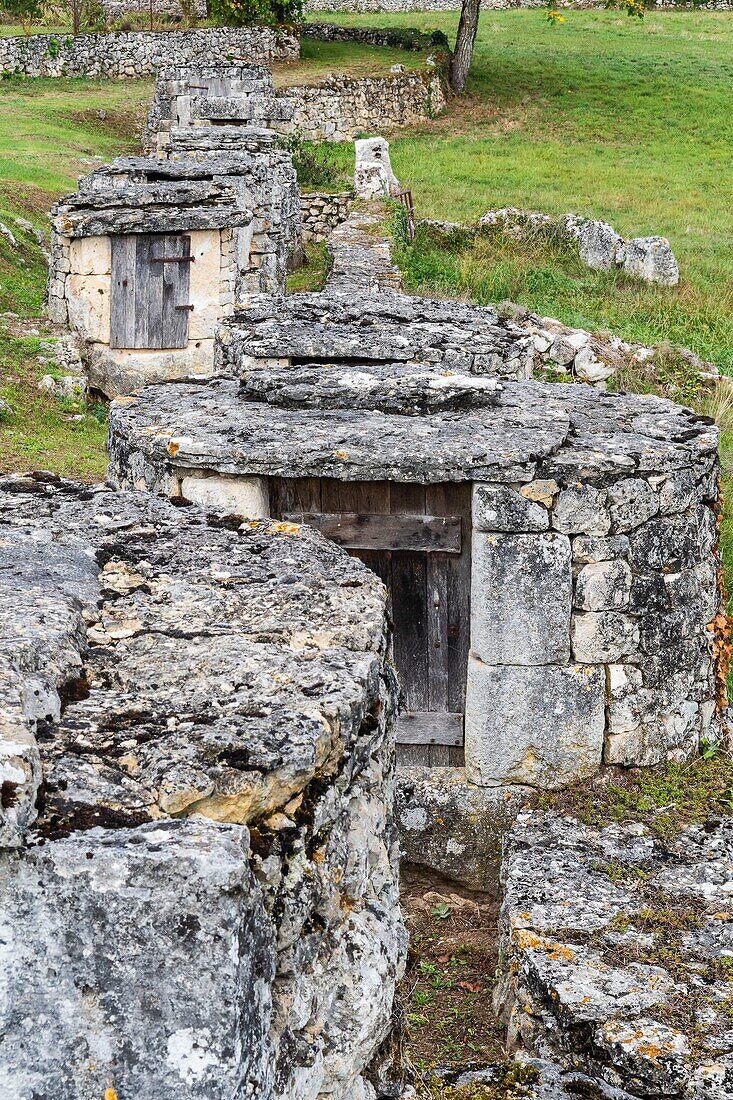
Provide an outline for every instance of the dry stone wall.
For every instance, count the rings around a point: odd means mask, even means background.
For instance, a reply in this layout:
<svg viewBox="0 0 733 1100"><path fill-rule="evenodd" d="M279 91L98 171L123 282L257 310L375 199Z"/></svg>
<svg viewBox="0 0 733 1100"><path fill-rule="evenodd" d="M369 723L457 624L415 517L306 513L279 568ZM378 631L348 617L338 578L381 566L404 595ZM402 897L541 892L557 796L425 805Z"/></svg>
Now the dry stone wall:
<svg viewBox="0 0 733 1100"><path fill-rule="evenodd" d="M439 114L446 106L446 94L442 77L435 69L422 72L400 72L385 77L357 78L334 76L319 84L297 86L282 90L281 97L293 105L293 118L276 126L280 132L297 134L307 140L347 141L366 131L380 132L416 124Z"/></svg>
<svg viewBox="0 0 733 1100"><path fill-rule="evenodd" d="M299 56L299 43L297 38L287 33L258 28L203 28L205 29L160 32L118 32L72 36L41 35L0 38L0 70L32 77L78 76L82 77L137 78L154 74L159 67L166 64L191 65L219 64L223 61L242 64L255 63L266 64L274 60L296 60Z"/></svg>
<svg viewBox="0 0 733 1100"><path fill-rule="evenodd" d="M320 192L301 192L302 231L304 240L319 242L326 240L330 237L334 229L347 220L353 201L353 193L349 191L340 193Z"/></svg>
<svg viewBox="0 0 733 1100"><path fill-rule="evenodd" d="M501 876L506 890L501 913L501 947L504 972L494 999L508 1022L510 1049L522 1048L556 1060L566 1073L581 1067L589 1077L587 1091L568 1090L577 1095L629 1100L638 1097L665 1097L692 1100L729 1100L733 1095L733 1035L730 1028L731 986L726 975L733 949L733 923L729 914L732 876L733 818L713 814L705 824L689 824L676 835L637 823L590 828L567 815L535 812L521 816L507 840Z"/></svg>
<svg viewBox="0 0 733 1100"><path fill-rule="evenodd" d="M3 723L0 744L0 953L6 993L0 1072L3 1098L21 1100L33 1095L72 1100L114 1092L144 1100L213 1100L235 1095L260 1100L302 1100L316 1096L374 1098L363 1074L390 1027L393 990L404 962L405 936L398 905L392 802L396 685L389 658L384 587L366 568L310 530L253 518L242 526L195 508L177 508L148 496L78 485L47 475L0 480L0 598L4 627L0 666ZM262 494L251 483L248 513L261 515Z"/></svg>

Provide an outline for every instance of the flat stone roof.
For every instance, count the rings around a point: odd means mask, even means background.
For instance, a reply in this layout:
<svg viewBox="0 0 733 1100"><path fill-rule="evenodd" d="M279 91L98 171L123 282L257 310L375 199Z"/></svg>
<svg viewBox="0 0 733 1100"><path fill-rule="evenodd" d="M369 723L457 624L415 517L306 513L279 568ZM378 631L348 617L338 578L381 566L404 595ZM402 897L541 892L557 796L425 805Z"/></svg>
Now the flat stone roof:
<svg viewBox="0 0 733 1100"><path fill-rule="evenodd" d="M328 776L352 748L365 716L365 700L378 697L381 660L386 645L385 590L367 568L307 527L259 520L241 527L196 507L177 507L143 493L116 493L108 487L88 487L45 475L0 478L0 780L4 794L0 814L0 845L16 845L31 826L35 835L54 837L95 825L135 825L171 814L194 812L241 825L274 813L299 796L316 775Z"/></svg>
<svg viewBox="0 0 733 1100"><path fill-rule="evenodd" d="M302 368L253 372L242 381L217 379L201 384L166 384L144 388L138 395L112 403L109 442L112 479L119 477L134 453L159 470L169 466L237 475L324 476L348 480L386 480L427 483L482 480L531 481L541 467L543 476L578 477L599 483L635 472L662 472L689 467L717 450L717 432L711 421L661 398L600 392L588 386L527 382L505 383L427 366L407 371L403 363L374 370L366 365L311 364Z"/></svg>

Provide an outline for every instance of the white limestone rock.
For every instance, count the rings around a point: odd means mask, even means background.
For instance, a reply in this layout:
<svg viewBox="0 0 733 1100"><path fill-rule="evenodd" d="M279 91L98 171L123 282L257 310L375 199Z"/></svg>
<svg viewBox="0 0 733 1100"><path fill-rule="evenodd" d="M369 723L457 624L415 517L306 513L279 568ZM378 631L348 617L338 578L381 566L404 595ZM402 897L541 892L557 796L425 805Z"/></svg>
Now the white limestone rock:
<svg viewBox="0 0 733 1100"><path fill-rule="evenodd" d="M579 484L562 490L556 499L552 517L552 525L555 530L568 534L581 534L593 536L605 536L611 529L611 520L607 506L608 496L606 490L600 490L588 485Z"/></svg>
<svg viewBox="0 0 733 1100"><path fill-rule="evenodd" d="M569 637L572 580L570 542L567 537L553 533L527 534L488 534L474 532L472 553L471 646L476 657L490 665L544 665L567 662L570 656Z"/></svg>
<svg viewBox="0 0 733 1100"><path fill-rule="evenodd" d="M584 264L593 270L610 270L616 265L618 251L624 241L609 223L596 219L582 220L570 215L565 220L565 225L568 231L578 242L580 257Z"/></svg>
<svg viewBox="0 0 733 1100"><path fill-rule="evenodd" d="M354 188L358 197L366 200L387 198L397 194L400 189L400 185L392 170L389 152L389 143L383 138L378 137L355 140L355 154Z"/></svg>
<svg viewBox="0 0 733 1100"><path fill-rule="evenodd" d="M553 790L597 771L601 761L605 720L605 675L603 669L577 666L490 666L472 656L469 660L467 703L465 723L466 753L466 774L471 781L481 786L516 784Z"/></svg>
<svg viewBox="0 0 733 1100"><path fill-rule="evenodd" d="M626 273L647 282L671 287L679 284L679 267L668 240L660 235L630 239L621 246L618 253L618 262Z"/></svg>
<svg viewBox="0 0 733 1100"><path fill-rule="evenodd" d="M526 493L505 485L485 483L475 483L473 491L472 516L474 528L479 531L524 532L540 532L549 529L549 510L538 502L528 498Z"/></svg>
<svg viewBox="0 0 733 1100"><path fill-rule="evenodd" d="M572 645L574 659L585 664L597 665L606 662L615 661L636 651L639 644L639 630L634 619L627 615L614 611L587 612L574 615L572 623Z"/></svg>
<svg viewBox="0 0 733 1100"><path fill-rule="evenodd" d="M620 610L628 608L630 598L632 575L629 565L623 560L612 560L586 564L577 575L574 606L587 611Z"/></svg>

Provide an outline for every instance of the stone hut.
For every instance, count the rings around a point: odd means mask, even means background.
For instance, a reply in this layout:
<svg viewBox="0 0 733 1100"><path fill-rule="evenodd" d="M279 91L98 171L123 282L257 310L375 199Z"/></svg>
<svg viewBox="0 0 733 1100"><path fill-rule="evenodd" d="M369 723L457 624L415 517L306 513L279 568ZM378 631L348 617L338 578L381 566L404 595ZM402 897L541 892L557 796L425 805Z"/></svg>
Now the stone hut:
<svg viewBox="0 0 733 1100"><path fill-rule="evenodd" d="M398 903L396 845L392 806L396 685L391 667L384 592L375 575L311 529L267 521L242 528L197 508L176 508L147 494L123 493L40 475L0 479L0 561L3 634L0 649L0 959L3 979L0 1091L4 1100L116 1096L138 1100L289 1100L304 1097L375 1100L364 1075L392 1025L392 998L404 964L406 938Z"/></svg>
<svg viewBox="0 0 733 1100"><path fill-rule="evenodd" d="M398 818L407 859L427 865L479 889L497 884L501 837L529 791L567 785L608 765L645 765L690 756L702 737L717 735L716 710L725 701L717 522L719 512L717 436L713 423L661 399L603 392L587 386L538 383L530 380L539 352L532 330L498 315L495 309L405 295L374 214L353 213L329 240L333 266L323 293L255 297L218 327L214 379L201 386L148 387L133 400L110 409L110 477L116 485L220 507L237 514L313 525L373 567L389 588L394 624L394 656L404 691L398 727Z"/></svg>
<svg viewBox="0 0 733 1100"><path fill-rule="evenodd" d="M716 559L718 487L715 430L690 412L661 399L601 393L583 386L512 382L410 358L389 361L361 358L335 362L323 355L272 365L269 339L285 357L292 347L269 325L265 347L238 338L237 347L269 358L246 369L241 380L217 379L203 386L151 387L111 412L110 476L117 485L228 505L234 511L312 525L369 564L387 584L392 600L395 660L405 696L397 731L402 763L463 766L470 783L483 787L555 788L596 772L602 764L641 765L690 756L711 727L717 694L714 623L720 604ZM362 338L362 347L374 355L379 341ZM293 335L301 354L306 337L301 329Z"/></svg>
<svg viewBox="0 0 733 1100"><path fill-rule="evenodd" d="M407 856L482 889L496 879L501 835L528 791L559 787L611 765L647 765L690 756L712 729L725 694L719 629L717 432L712 422L661 399L603 392L585 385L546 384L530 380L536 351L532 333L487 308L406 296L371 215L354 214L331 237L332 270L323 293L256 297L221 324L216 340L216 378L201 386L152 386L110 411L110 477L115 485L225 508L234 513L311 525L369 564L389 590L394 626L394 659L404 692L397 727L401 839Z"/></svg>
<svg viewBox="0 0 733 1100"><path fill-rule="evenodd" d="M212 373L215 326L252 292L281 293L287 271L301 261L300 197L291 155L277 145L273 133L258 127L183 127L171 135L163 157L121 158L81 179L77 193L59 202L52 210L52 242L47 309L52 320L68 324L82 337L90 384L110 396L127 393L145 382Z"/></svg>

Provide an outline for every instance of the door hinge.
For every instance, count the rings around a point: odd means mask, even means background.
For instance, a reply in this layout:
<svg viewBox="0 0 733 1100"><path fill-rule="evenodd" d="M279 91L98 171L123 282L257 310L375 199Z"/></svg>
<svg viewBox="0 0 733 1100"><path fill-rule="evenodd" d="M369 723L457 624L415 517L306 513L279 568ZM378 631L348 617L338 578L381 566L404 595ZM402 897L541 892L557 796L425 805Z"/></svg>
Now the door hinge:
<svg viewBox="0 0 733 1100"><path fill-rule="evenodd" d="M151 263L193 263L196 258L192 255L188 256L174 257L151 257Z"/></svg>
<svg viewBox="0 0 733 1100"><path fill-rule="evenodd" d="M176 305L173 309L180 311L192 311L195 309L192 303L187 305Z"/></svg>

